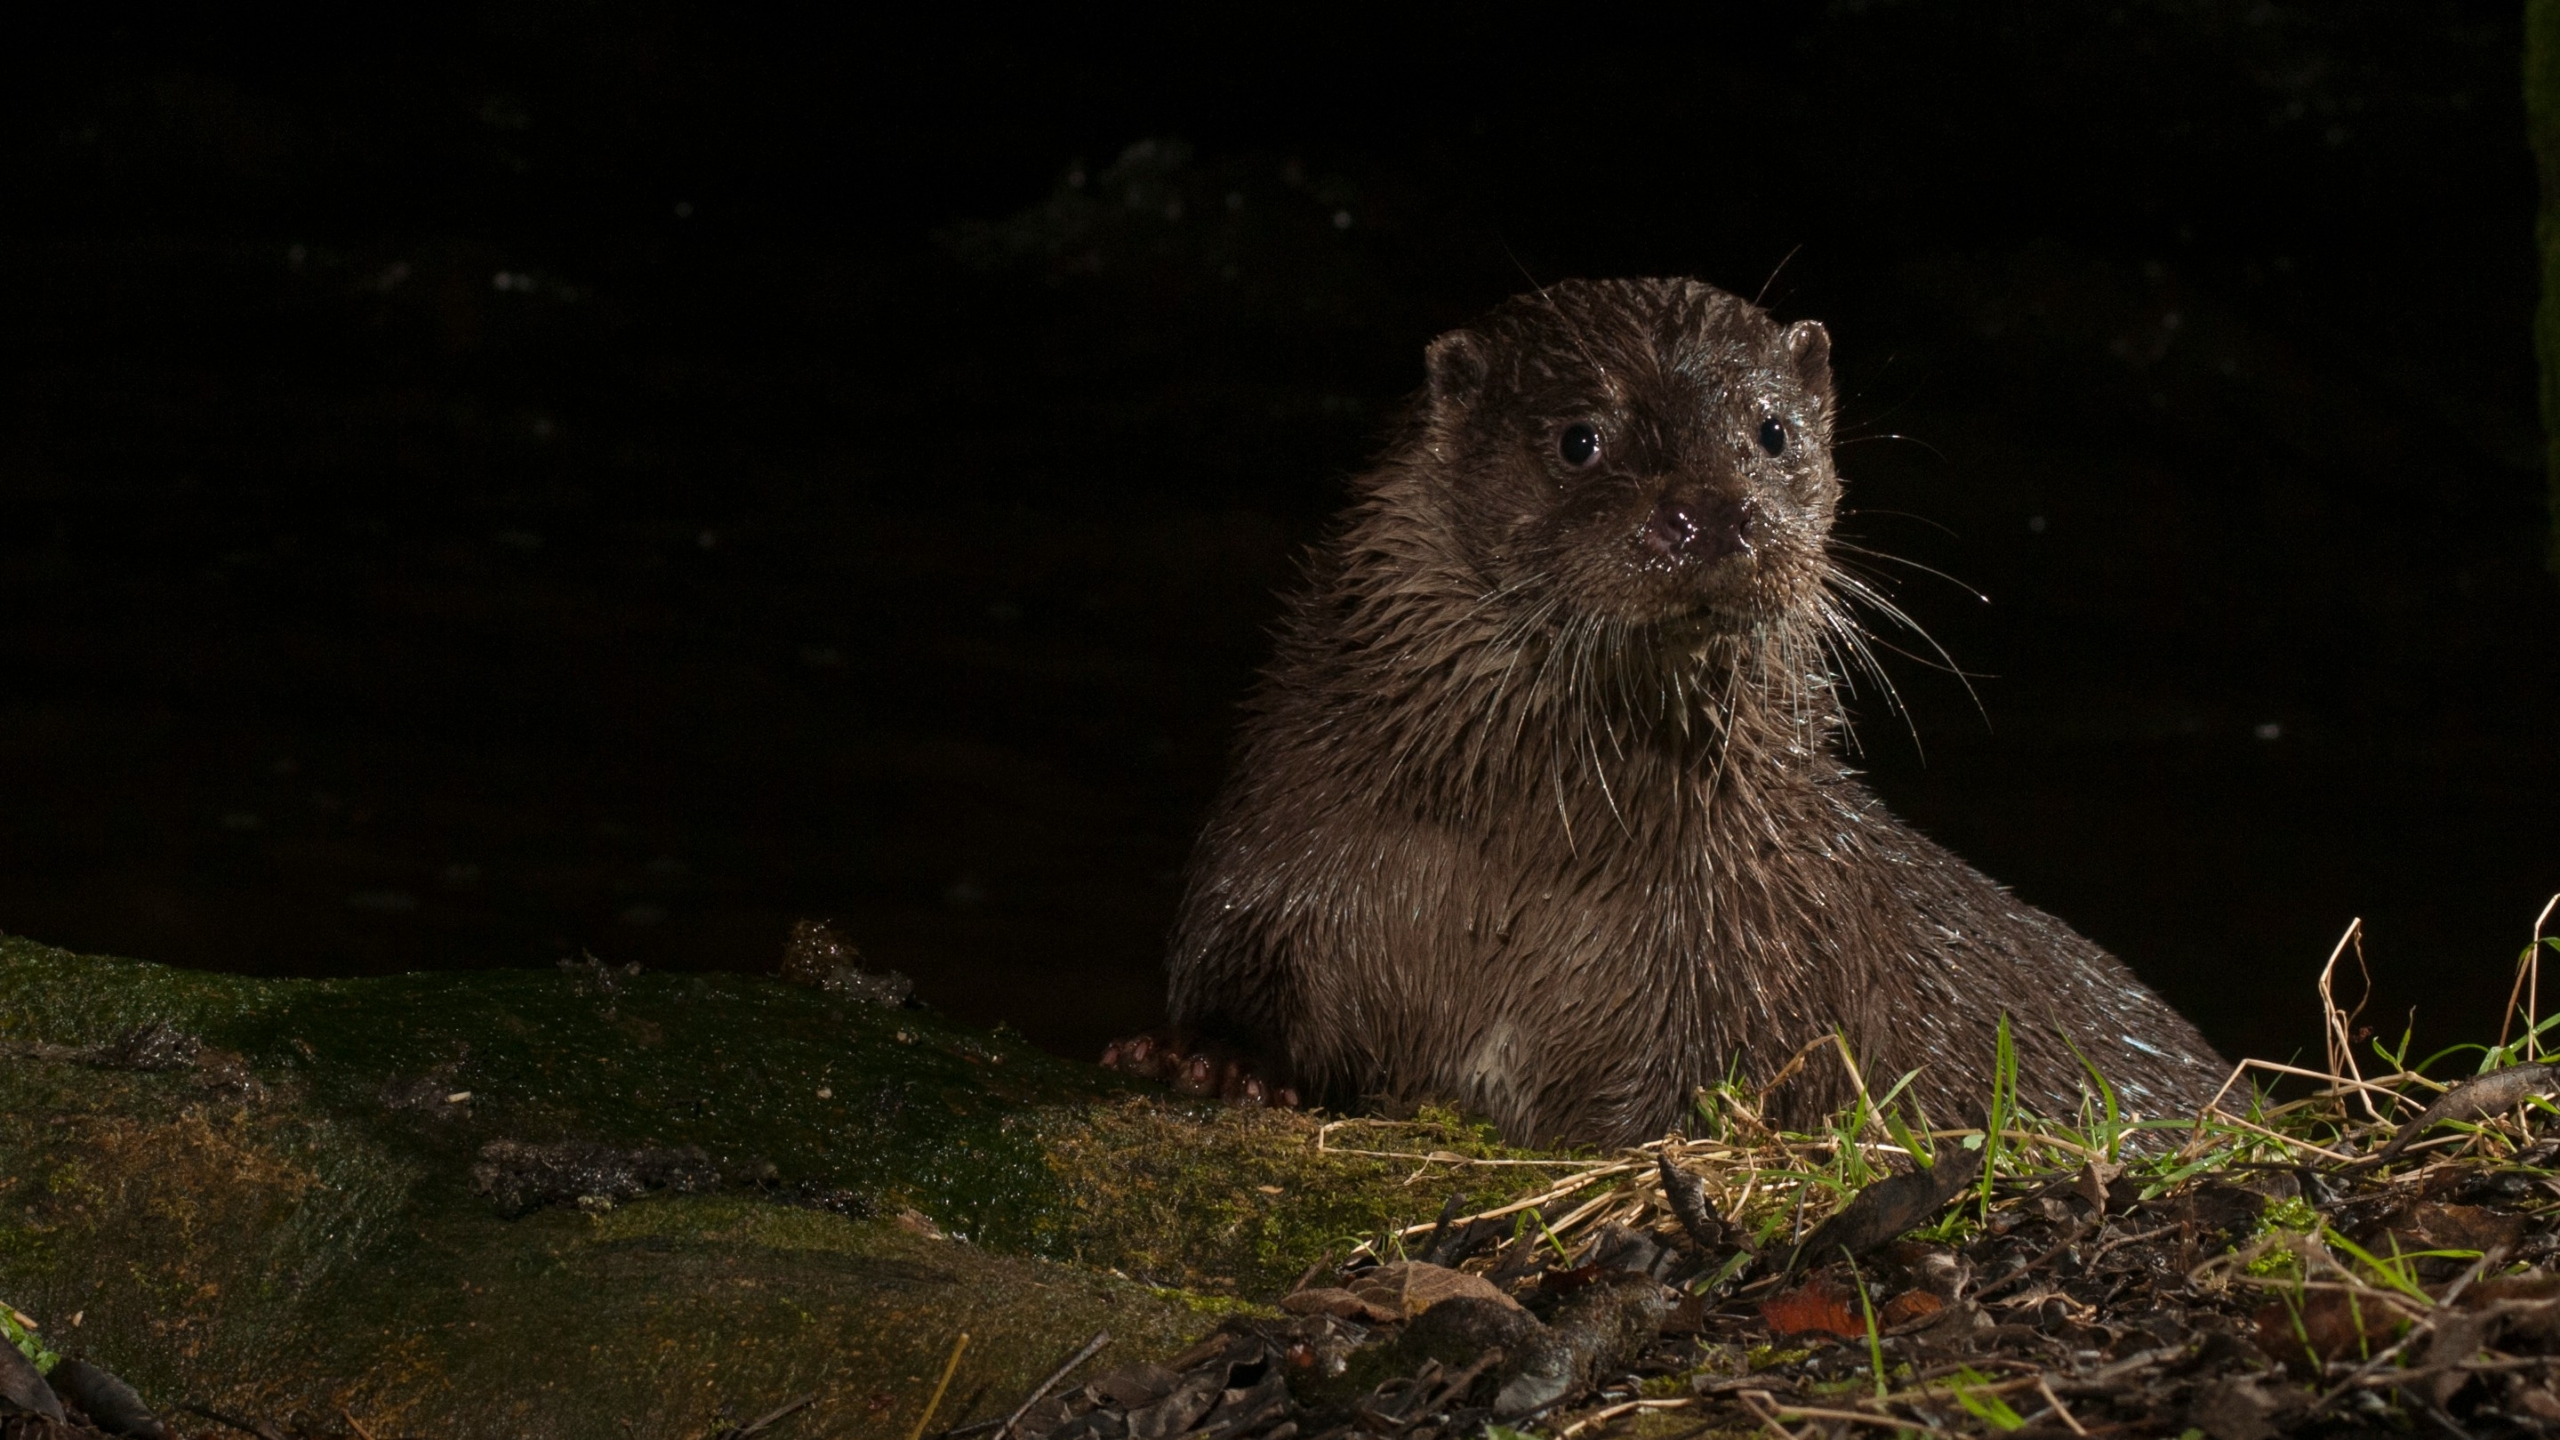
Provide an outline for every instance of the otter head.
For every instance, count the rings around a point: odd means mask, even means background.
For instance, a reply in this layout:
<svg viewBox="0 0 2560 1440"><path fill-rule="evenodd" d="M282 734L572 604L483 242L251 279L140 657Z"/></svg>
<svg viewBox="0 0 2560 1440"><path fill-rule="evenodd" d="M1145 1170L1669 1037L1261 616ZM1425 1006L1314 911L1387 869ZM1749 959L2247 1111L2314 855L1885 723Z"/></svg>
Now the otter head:
<svg viewBox="0 0 2560 1440"><path fill-rule="evenodd" d="M1760 633L1822 607L1826 543L1841 489L1830 458L1834 404L1827 331L1812 320L1781 326L1755 305L1693 280L1567 282L1505 303L1477 326L1443 335L1429 347L1423 445L1443 486L1447 537L1506 607L1546 606L1558 626L1579 621L1688 652L1713 637Z"/></svg>

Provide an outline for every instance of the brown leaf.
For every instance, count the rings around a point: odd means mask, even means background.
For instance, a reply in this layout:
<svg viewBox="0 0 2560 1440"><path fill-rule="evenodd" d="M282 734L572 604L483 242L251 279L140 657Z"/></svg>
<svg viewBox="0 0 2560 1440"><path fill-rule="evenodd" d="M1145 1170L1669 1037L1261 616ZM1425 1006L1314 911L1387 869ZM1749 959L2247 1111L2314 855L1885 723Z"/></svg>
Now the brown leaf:
<svg viewBox="0 0 2560 1440"><path fill-rule="evenodd" d="M1926 1290L1914 1289L1895 1296L1887 1302L1879 1316L1879 1324L1887 1328L1894 1328L1936 1316L1944 1309L1945 1303L1939 1296Z"/></svg>
<svg viewBox="0 0 2560 1440"><path fill-rule="evenodd" d="M2393 1216L2380 1231L2377 1253L2387 1255L2394 1240L2401 1252L2432 1250L2469 1250L2483 1252L2513 1246L2523 1237L2524 1218L2477 1206L2423 1202Z"/></svg>
<svg viewBox="0 0 2560 1440"><path fill-rule="evenodd" d="M1219 1402L1223 1373L1221 1369L1197 1371L1183 1377L1173 1390L1162 1397L1127 1413L1125 1422L1130 1440L1158 1440L1183 1433Z"/></svg>
<svg viewBox="0 0 2560 1440"><path fill-rule="evenodd" d="M1443 1301L1461 1297L1483 1299L1517 1310L1519 1302L1481 1276L1422 1262L1397 1262L1367 1271L1338 1286L1309 1287L1281 1299L1281 1308L1296 1314L1328 1314L1373 1322L1403 1321Z"/></svg>
<svg viewBox="0 0 2560 1440"><path fill-rule="evenodd" d="M1729 1232L1699 1176L1673 1163L1667 1152L1657 1153L1657 1167L1668 1203L1683 1230L1702 1251L1712 1251L1724 1242Z"/></svg>
<svg viewBox="0 0 2560 1440"><path fill-rule="evenodd" d="M1566 1269L1549 1269L1539 1277L1539 1287L1542 1292L1559 1296L1573 1293L1611 1274L1624 1273L1597 1263Z"/></svg>
<svg viewBox="0 0 2560 1440"><path fill-rule="evenodd" d="M2510 1349L2519 1341L2540 1348L2560 1347L2560 1275L2536 1271L2528 1274L2489 1277L2472 1286L2461 1299L2464 1308L2495 1309L2502 1317Z"/></svg>
<svg viewBox="0 0 2560 1440"><path fill-rule="evenodd" d="M2190 1422L2213 1440L2268 1440L2279 1433L2282 1419L2308 1402L2306 1397L2291 1391L2290 1387L2261 1376L2238 1376L2214 1382L2198 1389L2189 1414Z"/></svg>
<svg viewBox="0 0 2560 1440"><path fill-rule="evenodd" d="M2120 1176L2122 1167L2095 1160L2086 1162L2076 1184L2077 1193L2093 1207L2096 1216L2103 1217L2108 1210L2109 1188Z"/></svg>
<svg viewBox="0 0 2560 1440"><path fill-rule="evenodd" d="M1949 1149L1932 1168L1915 1168L1869 1185L1820 1225L1793 1252L1770 1252L1779 1270L1793 1264L1799 1255L1812 1263L1825 1263L1840 1249L1857 1256L1889 1242L1930 1220L1979 1175L1981 1153Z"/></svg>
<svg viewBox="0 0 2560 1440"><path fill-rule="evenodd" d="M1378 1267L1350 1279L1348 1288L1368 1304L1391 1312L1391 1318L1401 1319L1420 1314L1439 1302L1464 1296L1492 1301L1516 1309L1519 1304L1510 1295L1481 1276L1424 1262L1399 1262Z"/></svg>
<svg viewBox="0 0 2560 1440"><path fill-rule="evenodd" d="M1181 1374L1167 1367L1151 1364L1141 1364L1115 1371L1092 1382L1089 1387L1094 1393L1125 1409L1141 1408L1170 1393L1180 1384Z"/></svg>
<svg viewBox="0 0 2560 1440"><path fill-rule="evenodd" d="M1401 1312L1374 1306L1350 1290L1339 1286L1301 1288L1279 1301L1281 1309L1294 1314L1326 1314L1348 1319L1381 1322L1403 1319Z"/></svg>
<svg viewBox="0 0 2560 1440"><path fill-rule="evenodd" d="M1797 1289L1762 1302L1758 1308L1774 1335L1785 1336L1810 1333L1825 1333L1847 1337L1865 1337L1866 1329L1862 1317L1851 1309L1854 1296L1818 1276Z"/></svg>
<svg viewBox="0 0 2560 1440"><path fill-rule="evenodd" d="M2269 1357L2299 1372L2314 1371L2313 1356L2322 1364L2337 1359L2362 1356L2384 1347L2417 1315L2412 1306L2373 1292L2356 1293L2322 1290L2302 1295L2298 1308L2283 1299L2267 1304L2255 1314L2257 1344Z"/></svg>
<svg viewBox="0 0 2560 1440"><path fill-rule="evenodd" d="M2445 1367L2424 1382L2429 1399L2441 1409L2472 1376L2461 1368L2476 1359L2499 1325L2499 1317L2491 1313L2468 1311L2439 1316L2423 1358L2423 1368Z"/></svg>

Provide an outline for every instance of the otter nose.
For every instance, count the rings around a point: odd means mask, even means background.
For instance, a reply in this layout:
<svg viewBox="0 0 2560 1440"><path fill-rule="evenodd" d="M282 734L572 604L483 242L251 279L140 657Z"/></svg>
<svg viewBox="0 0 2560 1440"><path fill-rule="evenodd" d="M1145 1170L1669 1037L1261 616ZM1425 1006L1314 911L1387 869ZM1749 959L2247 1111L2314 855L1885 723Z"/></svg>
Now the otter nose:
<svg viewBox="0 0 2560 1440"><path fill-rule="evenodd" d="M1712 563L1751 548L1756 517L1755 508L1748 498L1666 496L1657 503L1644 528L1643 539L1648 548L1666 559Z"/></svg>

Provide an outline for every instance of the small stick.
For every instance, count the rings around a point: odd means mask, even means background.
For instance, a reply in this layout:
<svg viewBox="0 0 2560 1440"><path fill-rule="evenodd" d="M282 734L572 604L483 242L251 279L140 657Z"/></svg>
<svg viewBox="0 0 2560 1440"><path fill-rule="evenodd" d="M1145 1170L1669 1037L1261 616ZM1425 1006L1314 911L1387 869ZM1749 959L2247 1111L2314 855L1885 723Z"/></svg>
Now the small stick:
<svg viewBox="0 0 2560 1440"><path fill-rule="evenodd" d="M1775 1433L1782 1440L1801 1440L1778 1419L1777 1407L1772 1393L1766 1390L1740 1390L1735 1393L1740 1402L1769 1430Z"/></svg>
<svg viewBox="0 0 2560 1440"><path fill-rule="evenodd" d="M2054 1391L2047 1377L2040 1373L2036 1376L2036 1387L2063 1422L2076 1435L2086 1436L2088 1432Z"/></svg>
<svg viewBox="0 0 2560 1440"><path fill-rule="evenodd" d="M2353 1040L2350 1027L2353 1017L2341 1011L2334 998L2332 981L2337 962L2352 943L2355 947L2361 969L2363 965L2361 946L2361 917L2352 919L2321 971L2317 987L2324 1014L2324 1027L2328 1033L2331 1074L2349 1076L2360 1084L2363 1078L2353 1055ZM2379 1123L2383 1119L2368 1092L2359 1092L2359 1096L2372 1119ZM2368 973L2367 986L2369 1000L2370 982Z"/></svg>
<svg viewBox="0 0 2560 1440"><path fill-rule="evenodd" d="M1834 1420L1902 1430L1935 1428L1925 1426L1912 1420L1857 1411L1779 1404L1773 1401L1772 1408L1781 1416Z"/></svg>
<svg viewBox="0 0 2560 1440"><path fill-rule="evenodd" d="M2251 1058L2236 1062L2230 1075L2210 1099L2198 1109L2189 1144L2190 1151L2202 1139L2208 1115L2218 1110L2220 1101L2247 1072L2253 1069L2326 1081L2339 1093L2353 1091L2368 1095L2381 1094L2397 1100L2401 1098L2383 1086L2355 1078ZM2408 1080L2443 1088L2443 1082L2404 1073L2386 1079Z"/></svg>
<svg viewBox="0 0 2560 1440"><path fill-rule="evenodd" d="M2355 1080L2338 1075L2261 1059L2242 1060L2235 1070L2255 1069L2329 1082L2333 1088L2330 1094L2346 1094L2360 1091L2398 1099L2389 1086L2393 1082L2413 1081L2446 1088L2445 1083L2405 1072L2401 1072L2372 1081ZM2287 1103L2298 1105L2301 1101Z"/></svg>
<svg viewBox="0 0 2560 1440"><path fill-rule="evenodd" d="M1561 1241L1564 1231L1586 1219L1594 1212L1617 1198L1617 1192L1613 1191L1596 1198L1576 1208L1560 1219L1544 1225L1549 1234Z"/></svg>
<svg viewBox="0 0 2560 1440"><path fill-rule="evenodd" d="M2283 1145L2344 1163L2352 1163L2357 1159L2303 1140L2292 1138L2232 1115L2226 1111L2216 1111L2223 1122L2247 1130Z"/></svg>
<svg viewBox="0 0 2560 1440"><path fill-rule="evenodd" d="M1640 1399L1609 1406L1582 1419L1558 1433L1558 1440L1568 1440L1587 1428L1605 1423L1624 1414L1643 1411L1657 1411L1686 1408L1693 1403L1692 1399L1684 1397L1676 1399Z"/></svg>
<svg viewBox="0 0 2560 1440"><path fill-rule="evenodd" d="M940 1377L932 1392L927 1405L908 1435L907 1440L920 1440L943 1397L971 1338L967 1332L960 1332Z"/></svg>
<svg viewBox="0 0 2560 1440"><path fill-rule="evenodd" d="M1835 1029L1832 1035L1866 1117L1866 1123L1881 1132L1885 1130L1882 1118L1876 1111L1874 1103L1843 1031Z"/></svg>
<svg viewBox="0 0 2560 1440"><path fill-rule="evenodd" d="M1077 1368L1111 1341L1109 1331L1099 1331L1043 1381L1006 1419L997 1431L997 1440L1006 1440L1027 1412Z"/></svg>
<svg viewBox="0 0 2560 1440"><path fill-rule="evenodd" d="M2175 1231L2181 1228L2177 1223L2150 1230L2119 1236L2107 1241L2092 1252L2084 1268L2093 1267L2099 1259L2121 1246L2155 1238Z"/></svg>
<svg viewBox="0 0 2560 1440"><path fill-rule="evenodd" d="M1815 1050L1832 1041L1833 1037L1826 1034L1808 1042L1796 1052L1777 1072L1768 1083L1757 1089L1756 1100L1763 1101L1800 1068Z"/></svg>
<svg viewBox="0 0 2560 1440"><path fill-rule="evenodd" d="M2436 1317L2449 1311L2465 1290L2490 1269L2504 1264L2508 1251L2506 1247L2498 1247L2481 1256L2449 1287L2432 1312L2419 1317L2397 1341L2374 1355L2342 1381L2318 1398L2312 1407L2315 1414L2328 1408L2349 1390L2366 1383L2388 1366L2413 1343L2432 1334Z"/></svg>
<svg viewBox="0 0 2560 1440"><path fill-rule="evenodd" d="M2004 1292L2027 1279L2040 1269L2088 1236L2093 1227L2087 1222L2082 1222L2048 1249L2011 1274L1976 1291L1974 1297L1977 1302L1987 1301L1990 1296Z"/></svg>
<svg viewBox="0 0 2560 1440"><path fill-rule="evenodd" d="M2538 1042L2532 1039L2538 1007L2538 958L2541 947L2543 927L2556 907L2560 907L2560 894L2555 894L2546 904L2534 924L2532 938L2525 954L2520 961L2517 977L2503 1014L2498 1048L2504 1047L2520 996L2525 998L2529 1058L2538 1058Z"/></svg>
<svg viewBox="0 0 2560 1440"><path fill-rule="evenodd" d="M1496 1208L1457 1218L1455 1224L1470 1224L1480 1220L1496 1218L1543 1205L1587 1188L1600 1180L1635 1172L1639 1167L1631 1163L1613 1163L1564 1180L1544 1192ZM1408 1225L1391 1233L1402 1236L1426 1232L1432 1228L1429 1222Z"/></svg>
<svg viewBox="0 0 2560 1440"><path fill-rule="evenodd" d="M2538 981L2540 945L2542 928L2555 907L2560 907L2560 893L2555 893L2537 917L2533 930L2532 958L2528 988L2526 1024L2529 1039L2528 1058L2538 1058L2539 1042L2536 1030L2536 1019L2538 1015Z"/></svg>
<svg viewBox="0 0 2560 1440"><path fill-rule="evenodd" d="M1462 1397L1484 1371L1503 1362L1506 1357L1498 1346L1488 1349L1472 1364L1452 1378L1443 1379L1433 1388L1437 1391L1420 1409L1426 1413L1431 1409L1444 1404L1453 1397Z"/></svg>
<svg viewBox="0 0 2560 1440"><path fill-rule="evenodd" d="M814 1392L785 1403L746 1425L728 1433L736 1440L749 1440L790 1415L814 1403L818 1397Z"/></svg>

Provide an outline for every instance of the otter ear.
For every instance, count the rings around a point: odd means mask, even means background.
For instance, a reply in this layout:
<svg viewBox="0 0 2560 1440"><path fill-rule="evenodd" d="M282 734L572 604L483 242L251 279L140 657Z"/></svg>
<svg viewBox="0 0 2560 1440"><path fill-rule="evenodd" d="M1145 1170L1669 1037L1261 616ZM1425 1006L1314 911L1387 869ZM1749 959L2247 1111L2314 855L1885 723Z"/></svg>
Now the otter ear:
<svg viewBox="0 0 2560 1440"><path fill-rule="evenodd" d="M1833 398L1833 384L1830 362L1830 342L1826 328L1819 321L1804 320L1788 326L1783 335L1784 344L1798 381L1807 392L1827 402Z"/></svg>
<svg viewBox="0 0 2560 1440"><path fill-rule="evenodd" d="M1430 343L1426 351L1428 388L1434 411L1470 407L1480 392L1488 369L1482 342L1470 332L1462 329L1443 334Z"/></svg>

